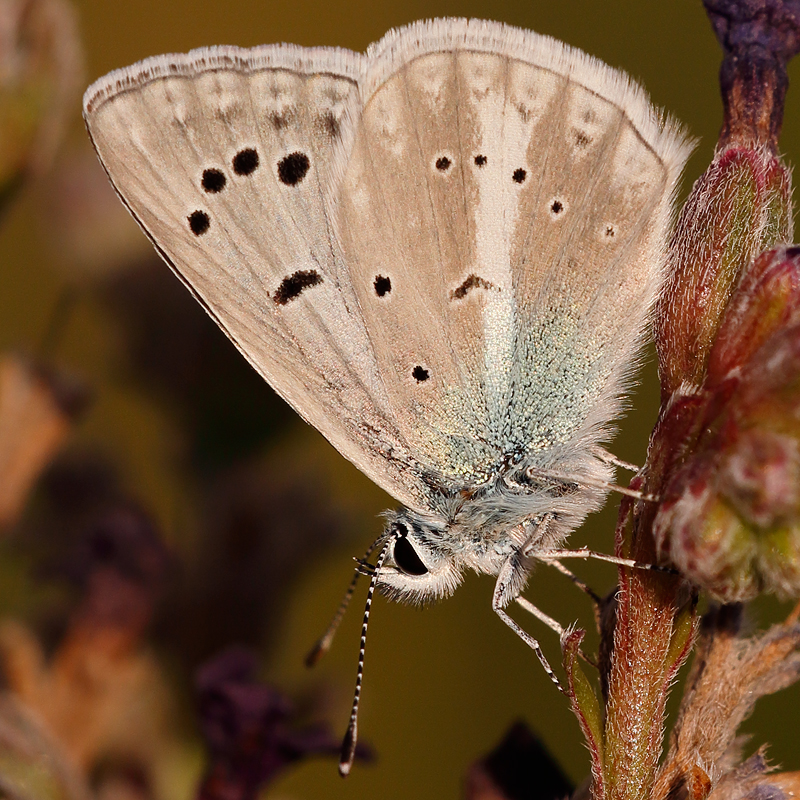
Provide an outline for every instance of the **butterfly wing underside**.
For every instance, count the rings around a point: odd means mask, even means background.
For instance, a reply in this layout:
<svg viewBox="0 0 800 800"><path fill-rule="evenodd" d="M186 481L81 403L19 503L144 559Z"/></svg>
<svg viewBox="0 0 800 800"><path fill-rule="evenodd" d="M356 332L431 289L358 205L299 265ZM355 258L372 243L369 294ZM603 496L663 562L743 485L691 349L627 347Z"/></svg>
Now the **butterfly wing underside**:
<svg viewBox="0 0 800 800"><path fill-rule="evenodd" d="M87 91L84 114L95 148L119 195L168 263L257 370L309 422L319 429L339 450L387 491L412 508L423 506L424 488L412 474L413 458L394 427L369 339L347 276L342 269L323 202L335 141L347 123L347 99L356 93L361 57L344 51L265 46L251 51L217 47L183 56L162 56L109 75Z"/></svg>
<svg viewBox="0 0 800 800"><path fill-rule="evenodd" d="M688 149L677 130L659 122L643 94L615 71L544 37L492 23L444 19L391 32L364 56L340 50L277 46L252 49L216 48L149 60L101 79L86 92L84 113L94 145L119 195L169 264L258 371L292 406L374 481L412 509L429 509L431 485L457 488L483 482L505 453L536 452L542 464L559 463L560 452L596 442L617 409L616 400L658 285L673 190Z"/></svg>
<svg viewBox="0 0 800 800"><path fill-rule="evenodd" d="M363 108L360 126L336 190L334 222L399 430L425 464L455 486L475 484L488 477L508 454L523 454L541 466L563 466L566 456L596 443L619 408L619 395L659 285L675 184L690 149L673 124L661 122L642 92L619 73L553 40L491 23L455 20L416 25L389 35L370 50L369 72L361 85Z"/></svg>

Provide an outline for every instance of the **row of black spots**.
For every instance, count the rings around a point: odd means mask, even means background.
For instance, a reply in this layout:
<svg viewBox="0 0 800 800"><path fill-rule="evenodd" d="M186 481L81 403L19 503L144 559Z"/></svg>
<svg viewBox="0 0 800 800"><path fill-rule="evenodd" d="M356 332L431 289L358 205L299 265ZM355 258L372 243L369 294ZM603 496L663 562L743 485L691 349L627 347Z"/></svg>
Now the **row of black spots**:
<svg viewBox="0 0 800 800"><path fill-rule="evenodd" d="M442 155L437 158L435 162L436 169L441 172L446 172L452 167L453 163L451 159L446 155ZM527 176L527 171L522 168L517 168L512 174L512 179L517 183L523 183ZM473 160L475 165L479 168L486 166L488 162L488 157L482 154L477 154Z"/></svg>
<svg viewBox="0 0 800 800"><path fill-rule="evenodd" d="M475 274L470 274L457 288L451 291L450 296L450 300L460 300L466 297L471 290L478 288L489 290L497 288L492 283ZM386 296L391 293L392 289L391 279L387 276L381 275L376 275L373 282L373 287L376 295L381 298Z"/></svg>
<svg viewBox="0 0 800 800"><path fill-rule="evenodd" d="M495 285L481 277L475 274L470 274L459 286L450 292L450 300L460 300L464 298L474 289L479 288L487 290L496 289ZM373 287L376 295L380 298L385 297L391 293L392 289L391 279L387 276L381 275L376 275L373 282Z"/></svg>
<svg viewBox="0 0 800 800"><path fill-rule="evenodd" d="M373 285L375 293L378 297L384 297L390 294L392 290L392 285L390 277L382 275L376 275L374 279ZM418 383L422 383L428 380L430 376L429 371L420 365L416 365L411 372L412 376Z"/></svg>
<svg viewBox="0 0 800 800"><path fill-rule="evenodd" d="M277 164L278 179L287 186L296 186L304 179L310 168L310 160L307 154L299 150L280 159ZM245 177L253 174L260 165L260 158L257 150L253 148L245 148L236 153L231 163L234 174ZM226 188L228 181L227 177L221 169L211 166L203 171L200 183L204 191L209 194L218 194ZM198 237L209 230L211 221L208 212L201 210L195 210L187 218L190 230Z"/></svg>
<svg viewBox="0 0 800 800"><path fill-rule="evenodd" d="M246 148L236 153L231 162L232 169L235 174L243 177L251 175L259 167L260 159L257 151L253 148ZM201 186L206 193L215 194L220 192L227 186L227 178L224 172L218 168L206 168L203 173L201 179Z"/></svg>
<svg viewBox="0 0 800 800"><path fill-rule="evenodd" d="M260 161L258 153L254 148L245 148L236 153L231 162L232 169L235 174L241 176L249 176L258 168ZM200 182L201 186L206 193L217 194L224 190L227 184L227 177L221 169L212 167L204 170ZM202 210L194 210L187 218L189 228L194 235L201 236L210 229L211 219L208 213Z"/></svg>
<svg viewBox="0 0 800 800"><path fill-rule="evenodd" d="M523 183L527 177L527 171L521 167L514 170L512 174L513 181L519 184ZM482 154L479 154L474 157L474 162L477 167L482 168L488 164L488 157Z"/></svg>
<svg viewBox="0 0 800 800"><path fill-rule="evenodd" d="M310 167L310 160L307 154L300 151L296 151L282 158L277 165L278 178L286 185L296 185L304 179ZM234 173L239 176L248 176L254 173L260 164L260 158L257 151L253 148L247 148L238 152L232 159L232 168ZM214 194L222 191L227 186L227 178L223 171L217 168L206 168L202 174L201 185L206 192Z"/></svg>

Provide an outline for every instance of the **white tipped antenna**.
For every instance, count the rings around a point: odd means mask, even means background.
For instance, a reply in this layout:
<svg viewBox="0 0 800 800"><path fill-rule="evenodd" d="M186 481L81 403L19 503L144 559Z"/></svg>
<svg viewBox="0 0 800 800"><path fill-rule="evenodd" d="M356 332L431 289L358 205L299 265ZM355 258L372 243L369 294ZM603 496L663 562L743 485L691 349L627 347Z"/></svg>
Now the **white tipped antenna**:
<svg viewBox="0 0 800 800"><path fill-rule="evenodd" d="M357 740L357 730L358 712L363 679L363 674L367 631L372 601L381 567L388 553L389 547L396 537L392 537L384 545L377 559L371 576L366 600L361 632L360 645L355 688L349 723L342 745L339 766L339 772L342 777L346 777L350 772L355 756ZM369 550L371 554L377 543ZM353 579L354 584L358 574Z"/></svg>

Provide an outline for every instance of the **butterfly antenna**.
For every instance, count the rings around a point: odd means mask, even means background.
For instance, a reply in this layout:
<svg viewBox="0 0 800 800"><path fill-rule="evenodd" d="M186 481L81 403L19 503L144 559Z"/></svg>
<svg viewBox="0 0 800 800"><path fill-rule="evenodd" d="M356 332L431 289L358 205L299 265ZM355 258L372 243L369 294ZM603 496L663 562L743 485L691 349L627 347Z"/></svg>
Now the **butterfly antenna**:
<svg viewBox="0 0 800 800"><path fill-rule="evenodd" d="M360 576L364 574L372 575L373 566L366 563L383 537L379 537L371 545L362 559L357 559L357 565L353 577L339 606L332 620L323 635L319 638L306 656L305 663L307 667L313 667L324 654L329 650L339 626L346 612L355 590Z"/></svg>
<svg viewBox="0 0 800 800"><path fill-rule="evenodd" d="M380 570L389 550L390 543L395 539L391 538L385 543L376 561L375 568L370 580L363 617L354 697L347 731L342 744L339 766L340 776L345 777L349 774L354 760L357 741L357 722L361 691L363 682L363 675L366 641L371 606Z"/></svg>

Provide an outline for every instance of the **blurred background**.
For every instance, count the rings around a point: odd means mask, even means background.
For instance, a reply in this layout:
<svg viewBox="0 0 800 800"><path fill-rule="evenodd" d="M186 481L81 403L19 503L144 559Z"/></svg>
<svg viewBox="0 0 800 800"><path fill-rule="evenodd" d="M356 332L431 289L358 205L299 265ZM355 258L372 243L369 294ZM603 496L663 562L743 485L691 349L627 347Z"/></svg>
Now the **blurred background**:
<svg viewBox="0 0 800 800"><path fill-rule="evenodd" d="M490 611L492 580L470 576L451 600L421 611L376 600L371 622L359 735L373 753L343 782L330 755L345 728L355 675L362 593L357 598L329 655L311 672L302 665L305 653L330 620L359 557L381 529L380 512L394 504L308 427L260 381L157 257L108 187L82 128L79 99L85 85L109 71L154 54L216 44L254 45L280 41L363 49L390 28L421 18L452 15L495 19L564 40L627 72L647 88L655 102L681 119L700 143L687 168L682 197L711 158L721 118L717 79L720 51L699 0L568 0L545 2L294 0L290 3L264 0L75 0L53 16L51 34L39 32L31 3L9 3L8 19L32 15L20 46L34 51L40 33L55 54L37 62L52 72L11 120L22 133L8 139L20 158L6 170L0 243L0 380L17 381L23 417L37 416L23 447L30 477L3 519L0 562L0 648L9 686L49 724L31 738L53 734L103 797L192 798L206 763L202 731L212 744L246 729L255 707L274 721L276 768L264 798L436 798L461 796L468 767L495 747L515 720L524 720L575 785L587 775L588 761L576 721L533 655ZM772 760L800 770L796 734L781 709L800 705L800 687L764 700L746 726L755 746L769 741ZM652 355L647 355L631 408L611 449L621 458L642 464L659 393ZM590 601L554 570L538 569L526 595L564 624L576 621L589 630L587 650L596 643ZM29 99L46 90L64 110L63 139L53 157L55 135L24 134ZM800 63L793 65L781 147L790 164L800 161ZM570 542L611 553L617 501L613 498ZM615 584L610 566L576 564L575 570L603 595ZM557 638L531 618L523 620L553 662L560 662ZM786 614L777 601L765 600L750 610L755 625ZM7 49L13 38L7 21L0 31ZM284 693L278 700L262 683Z"/></svg>

